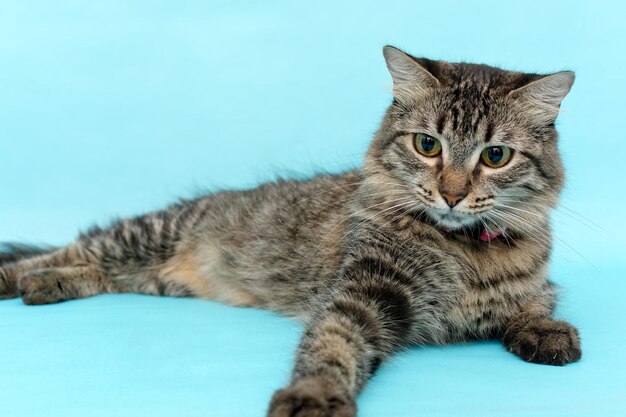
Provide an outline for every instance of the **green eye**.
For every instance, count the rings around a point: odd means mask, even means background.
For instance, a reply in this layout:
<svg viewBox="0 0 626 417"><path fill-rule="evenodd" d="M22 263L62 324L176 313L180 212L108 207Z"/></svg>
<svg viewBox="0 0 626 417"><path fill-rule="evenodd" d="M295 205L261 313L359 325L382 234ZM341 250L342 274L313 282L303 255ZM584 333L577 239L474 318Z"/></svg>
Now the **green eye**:
<svg viewBox="0 0 626 417"><path fill-rule="evenodd" d="M503 146L492 146L484 149L481 154L481 159L484 164L492 168L496 168L503 167L510 159L512 153L509 147Z"/></svg>
<svg viewBox="0 0 626 417"><path fill-rule="evenodd" d="M415 134L414 145L417 151L421 154L425 156L432 157L436 156L440 154L442 149L441 144L439 140L431 136L421 133Z"/></svg>

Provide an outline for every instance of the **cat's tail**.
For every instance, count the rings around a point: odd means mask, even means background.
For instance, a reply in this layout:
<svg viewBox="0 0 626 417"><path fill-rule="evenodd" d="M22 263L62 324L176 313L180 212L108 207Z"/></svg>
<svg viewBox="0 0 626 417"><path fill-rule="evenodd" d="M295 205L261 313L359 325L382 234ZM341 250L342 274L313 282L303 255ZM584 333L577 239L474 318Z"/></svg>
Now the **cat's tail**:
<svg viewBox="0 0 626 417"><path fill-rule="evenodd" d="M55 249L52 247L40 246L18 243L0 242L0 266L39 255L47 253Z"/></svg>

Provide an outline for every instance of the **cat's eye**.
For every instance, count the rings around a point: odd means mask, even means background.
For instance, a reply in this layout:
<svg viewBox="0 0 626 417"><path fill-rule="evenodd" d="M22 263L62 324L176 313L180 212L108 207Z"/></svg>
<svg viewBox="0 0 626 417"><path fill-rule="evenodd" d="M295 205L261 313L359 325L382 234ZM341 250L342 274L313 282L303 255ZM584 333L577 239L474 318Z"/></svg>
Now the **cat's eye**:
<svg viewBox="0 0 626 417"><path fill-rule="evenodd" d="M414 145L417 151L422 155L430 157L434 157L440 154L442 149L441 142L437 139L433 137L426 134L420 133L416 133L414 140Z"/></svg>
<svg viewBox="0 0 626 417"><path fill-rule="evenodd" d="M492 168L498 168L502 167L507 164L512 154L510 148L503 146L492 146L484 149L481 154L481 159L484 164Z"/></svg>

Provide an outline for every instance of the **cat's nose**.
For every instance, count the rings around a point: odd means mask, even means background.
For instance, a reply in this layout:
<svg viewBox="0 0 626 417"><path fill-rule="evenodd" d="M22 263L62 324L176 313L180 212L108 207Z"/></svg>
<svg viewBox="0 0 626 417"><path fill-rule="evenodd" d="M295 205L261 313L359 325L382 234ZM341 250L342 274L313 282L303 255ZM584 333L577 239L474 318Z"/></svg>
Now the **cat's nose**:
<svg viewBox="0 0 626 417"><path fill-rule="evenodd" d="M468 195L466 194L468 193L452 194L444 192L441 192L440 194L450 208L452 208L455 206Z"/></svg>
<svg viewBox="0 0 626 417"><path fill-rule="evenodd" d="M440 180L438 189L439 193L446 202L448 206L452 208L467 196L470 190L471 183L468 173L460 169L453 166L448 166L443 169L440 175Z"/></svg>

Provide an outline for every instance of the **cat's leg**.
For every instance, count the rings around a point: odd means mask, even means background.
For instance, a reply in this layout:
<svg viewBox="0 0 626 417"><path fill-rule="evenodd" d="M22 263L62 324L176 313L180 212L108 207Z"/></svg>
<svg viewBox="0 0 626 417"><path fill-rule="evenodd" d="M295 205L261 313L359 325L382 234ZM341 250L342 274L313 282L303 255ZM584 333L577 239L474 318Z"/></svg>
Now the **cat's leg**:
<svg viewBox="0 0 626 417"><path fill-rule="evenodd" d="M8 264L0 268L0 297L7 298L21 296L26 304L48 304L76 298L82 298L103 293L123 292L123 287L109 277L102 268L95 263L90 263L82 250L76 246L69 246L41 255L32 257Z"/></svg>
<svg viewBox="0 0 626 417"><path fill-rule="evenodd" d="M393 276L393 269L383 263L369 264L369 271L366 275L356 272L340 292L334 296L308 325L298 350L295 367L290 385L273 396L268 413L270 417L353 417L356 413L355 397L384 359L398 349L408 345L411 339L414 309L411 292L398 276ZM378 271L379 277L372 276L372 271ZM363 267L364 263L358 263L354 266Z"/></svg>
<svg viewBox="0 0 626 417"><path fill-rule="evenodd" d="M581 356L581 349L579 335L577 329L567 322L555 320L548 314L542 314L536 311L525 311L518 314L508 321L502 340L507 350L530 362L561 366L579 360Z"/></svg>
<svg viewBox="0 0 626 417"><path fill-rule="evenodd" d="M109 251L117 251L118 248L110 246L104 250L96 251L78 244L60 249L48 254L26 259L0 267L0 298L12 298L21 296L26 304L45 304L106 293L120 293L124 292L154 295L181 296L203 296L209 298L205 292L196 294L195 287L188 284L195 281L188 277L197 271L171 271L167 274L162 273L160 266L159 260L155 259L152 265L148 262L139 266L133 263L132 259L125 261L123 252L119 259L111 259ZM134 254L128 249L125 255L130 257Z"/></svg>
<svg viewBox="0 0 626 417"><path fill-rule="evenodd" d="M11 263L5 264L0 267L0 299L13 298L20 296L18 284L21 277L30 271L74 265L85 261L80 256L76 248L72 246L59 249L43 254L16 261Z"/></svg>
<svg viewBox="0 0 626 417"><path fill-rule="evenodd" d="M0 298L13 298L23 294L26 303L46 303L98 294L104 292L132 292L157 295L190 296L196 295L184 281L192 275L188 270L184 275L170 268L169 275L159 272L178 254L178 244L189 227L190 219L196 219L202 214L193 206L185 209L175 208L117 222L104 229L95 228L86 234L81 235L74 244L37 256L31 256L15 262L3 264L0 268ZM65 284L68 291L58 290ZM49 283L51 288L44 288Z"/></svg>
<svg viewBox="0 0 626 417"><path fill-rule="evenodd" d="M85 266L75 266L39 269L32 270L21 276L18 282L18 289L25 304L33 305L54 303L71 299L83 298L104 293L113 293L122 292L122 287L106 275L102 270L95 266L83 265Z"/></svg>

